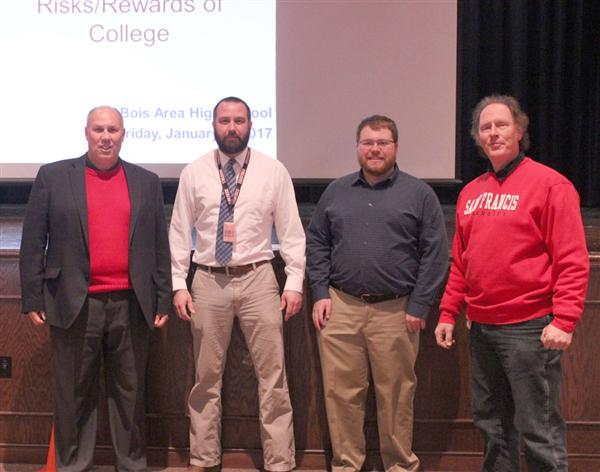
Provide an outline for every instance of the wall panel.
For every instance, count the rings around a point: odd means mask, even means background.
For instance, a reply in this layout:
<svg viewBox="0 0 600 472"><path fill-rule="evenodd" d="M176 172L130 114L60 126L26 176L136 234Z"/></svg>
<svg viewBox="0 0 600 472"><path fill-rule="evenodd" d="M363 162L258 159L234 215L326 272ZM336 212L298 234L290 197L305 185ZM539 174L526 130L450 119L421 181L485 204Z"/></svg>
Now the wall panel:
<svg viewBox="0 0 600 472"><path fill-rule="evenodd" d="M35 328L20 312L18 261L19 222L0 219L3 237L0 251L0 355L12 357L12 379L0 379L0 462L39 463L45 461L52 411L49 349L47 328ZM468 377L468 333L462 319L457 326L457 344L449 353L437 347L433 335L437 312L435 308L422 338L417 366L418 384L415 406L414 447L427 470L473 470L479 468L483 440L471 421ZM192 342L188 324L173 316L166 328L152 333L148 378L147 404L148 454L150 464L180 466L187 465L189 421L186 414L186 397L193 383ZM564 368L562 407L567 424L571 471L600 470L600 372L598 360L600 354L600 252L591 252L592 271L584 317L577 329L573 344L562 359ZM294 415L298 464L304 468L324 468L331 457L315 333L312 327L310 298L305 294L303 313L284 324L287 370ZM260 440L257 414L258 408L257 385L247 348L236 322L228 355L223 395L223 442L225 466L257 468L261 466ZM377 450L377 434L374 396L370 389L365 428L369 453L366 467L381 468ZM100 464L112 462L104 391L102 386L96 461ZM597 249L600 245L595 239L600 233L588 229L588 245ZM278 259L274 262L279 280L283 277L282 261Z"/></svg>

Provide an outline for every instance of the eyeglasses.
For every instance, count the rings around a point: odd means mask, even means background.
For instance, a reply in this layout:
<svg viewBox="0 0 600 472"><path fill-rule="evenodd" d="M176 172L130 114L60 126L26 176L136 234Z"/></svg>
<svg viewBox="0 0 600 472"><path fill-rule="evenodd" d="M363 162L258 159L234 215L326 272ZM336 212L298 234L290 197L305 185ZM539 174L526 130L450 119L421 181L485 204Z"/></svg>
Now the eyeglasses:
<svg viewBox="0 0 600 472"><path fill-rule="evenodd" d="M376 140L365 139L358 142L358 146L364 148L371 148L375 146L376 145L381 148L386 148L396 143L392 140L388 140L384 139Z"/></svg>

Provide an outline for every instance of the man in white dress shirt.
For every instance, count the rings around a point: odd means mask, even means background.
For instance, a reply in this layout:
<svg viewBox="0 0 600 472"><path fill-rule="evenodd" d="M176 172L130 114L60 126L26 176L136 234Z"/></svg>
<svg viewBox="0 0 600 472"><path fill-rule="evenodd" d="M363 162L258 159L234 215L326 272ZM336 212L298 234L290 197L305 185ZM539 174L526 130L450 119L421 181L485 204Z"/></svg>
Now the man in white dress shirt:
<svg viewBox="0 0 600 472"><path fill-rule="evenodd" d="M264 469L272 471L286 471L295 468L295 452L292 413L285 371L282 311L287 320L301 309L305 264L305 236L298 213L291 177L281 163L248 147L251 125L251 113L247 104L239 98L228 97L218 101L213 113L213 128L218 147L186 166L182 172L173 211L170 229L175 314L182 319L191 322L196 373L195 384L189 395L190 427L190 471L201 472L219 468L221 461L221 395L222 379L233 322L236 315L251 353L258 382ZM272 266L271 237L274 224L287 278L281 298ZM191 269L196 269L190 292L186 287L186 278ZM192 228L197 234L191 268L189 254L192 247Z"/></svg>

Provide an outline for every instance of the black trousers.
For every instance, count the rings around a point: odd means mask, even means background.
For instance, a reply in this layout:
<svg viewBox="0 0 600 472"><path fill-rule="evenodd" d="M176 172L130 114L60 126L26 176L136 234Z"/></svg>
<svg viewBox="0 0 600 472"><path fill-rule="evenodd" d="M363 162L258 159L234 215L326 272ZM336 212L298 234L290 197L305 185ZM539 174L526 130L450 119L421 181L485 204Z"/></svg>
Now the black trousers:
<svg viewBox="0 0 600 472"><path fill-rule="evenodd" d="M50 326L54 404L54 416L56 463L60 471L86 471L92 468L96 437L99 372L102 359L104 365L109 417L112 442L116 457L116 471L137 471L146 470L147 466L145 455L145 376L149 345L150 330L132 290L89 295L75 323L68 330Z"/></svg>

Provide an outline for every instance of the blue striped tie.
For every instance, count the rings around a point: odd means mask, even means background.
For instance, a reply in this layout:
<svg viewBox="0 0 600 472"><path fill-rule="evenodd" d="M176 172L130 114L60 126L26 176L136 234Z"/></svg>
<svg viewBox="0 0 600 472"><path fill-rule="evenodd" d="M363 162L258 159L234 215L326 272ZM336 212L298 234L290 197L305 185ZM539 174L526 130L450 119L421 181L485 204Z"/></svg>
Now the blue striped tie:
<svg viewBox="0 0 600 472"><path fill-rule="evenodd" d="M219 214L218 221L216 247L215 256L218 263L224 266L232 259L232 243L223 241L224 221L233 222L233 209L228 205L224 191L222 191ZM236 183L236 178L234 169L235 159L230 158L224 168L225 180L230 193L230 197L233 199Z"/></svg>

